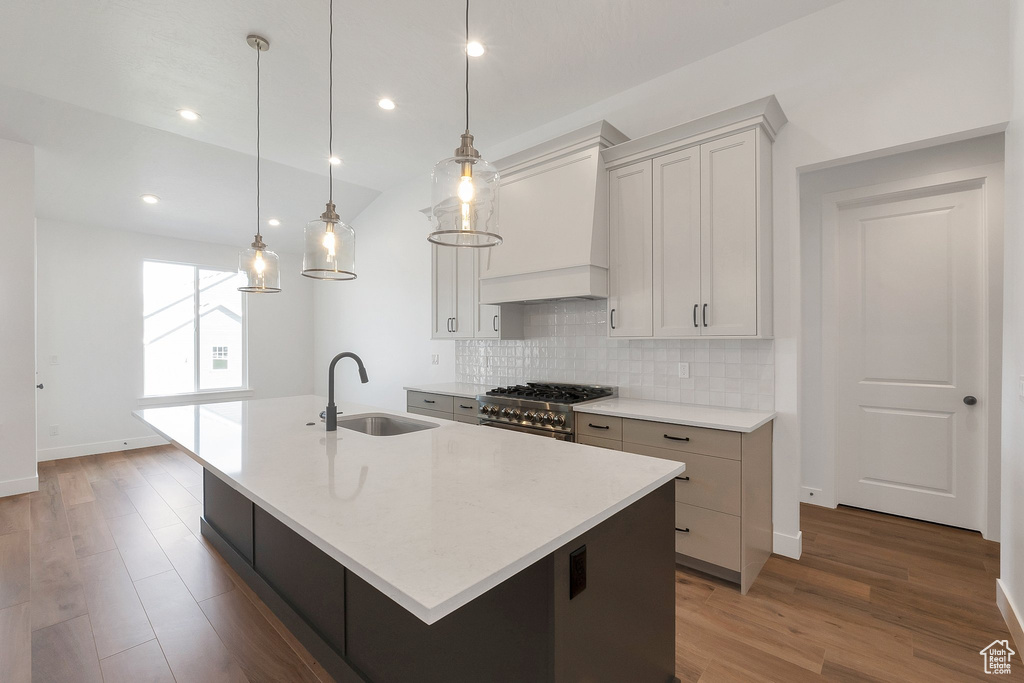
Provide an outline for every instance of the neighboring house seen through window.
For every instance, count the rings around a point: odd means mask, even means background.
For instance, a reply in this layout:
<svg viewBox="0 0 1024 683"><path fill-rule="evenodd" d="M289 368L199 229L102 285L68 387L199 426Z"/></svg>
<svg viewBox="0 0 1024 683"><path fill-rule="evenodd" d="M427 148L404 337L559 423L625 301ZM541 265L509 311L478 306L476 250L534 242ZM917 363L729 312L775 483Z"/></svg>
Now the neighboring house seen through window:
<svg viewBox="0 0 1024 683"><path fill-rule="evenodd" d="M243 294L236 289L244 283L244 277L235 271L224 271L193 265L145 260L143 270L144 320L144 393L148 396L180 394L203 391L245 388L245 311Z"/></svg>

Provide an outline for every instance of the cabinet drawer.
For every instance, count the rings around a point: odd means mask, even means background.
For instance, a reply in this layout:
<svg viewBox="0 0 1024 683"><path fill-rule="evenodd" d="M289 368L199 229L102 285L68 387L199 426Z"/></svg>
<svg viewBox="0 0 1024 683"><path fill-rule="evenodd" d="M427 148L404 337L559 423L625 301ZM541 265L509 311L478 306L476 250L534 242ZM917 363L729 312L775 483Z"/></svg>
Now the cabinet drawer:
<svg viewBox="0 0 1024 683"><path fill-rule="evenodd" d="M454 400L452 396L410 391L407 394L407 406L449 413L454 413Z"/></svg>
<svg viewBox="0 0 1024 683"><path fill-rule="evenodd" d="M580 413L576 413L576 435L595 437L603 439L622 440L622 418Z"/></svg>
<svg viewBox="0 0 1024 683"><path fill-rule="evenodd" d="M740 571L740 518L735 516L677 502L676 507L676 552L691 557L735 571Z"/></svg>
<svg viewBox="0 0 1024 683"><path fill-rule="evenodd" d="M453 397L453 411L456 416L462 416L471 417L475 420L478 414L478 404L476 400L457 397Z"/></svg>
<svg viewBox="0 0 1024 683"><path fill-rule="evenodd" d="M582 435L577 438L577 442L581 444L622 451L623 447L622 442L617 440Z"/></svg>
<svg viewBox="0 0 1024 683"><path fill-rule="evenodd" d="M624 442L632 443L691 453L695 453L739 460L741 456L741 433L734 432L630 419L625 419L622 428Z"/></svg>
<svg viewBox="0 0 1024 683"><path fill-rule="evenodd" d="M474 415L465 415L457 413L454 416L454 420L457 422L467 424L472 424L476 425L479 424L479 419Z"/></svg>
<svg viewBox="0 0 1024 683"><path fill-rule="evenodd" d="M623 450L649 456L684 462L687 470L675 481L676 501L738 516L741 512L740 498L741 488L741 470L740 461L691 453L682 453L661 448L632 444L623 444Z"/></svg>
<svg viewBox="0 0 1024 683"><path fill-rule="evenodd" d="M451 421L455 418L452 413L446 413L438 411L420 408L412 406L407 406L407 412L418 415L439 419Z"/></svg>

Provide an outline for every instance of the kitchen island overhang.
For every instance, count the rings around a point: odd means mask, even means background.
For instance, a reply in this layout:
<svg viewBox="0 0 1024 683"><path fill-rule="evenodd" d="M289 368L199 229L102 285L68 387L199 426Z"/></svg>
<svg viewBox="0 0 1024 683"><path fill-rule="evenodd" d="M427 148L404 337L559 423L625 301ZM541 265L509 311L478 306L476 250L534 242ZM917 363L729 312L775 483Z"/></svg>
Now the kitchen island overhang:
<svg viewBox="0 0 1024 683"><path fill-rule="evenodd" d="M641 676L633 680L671 681L674 656L674 538L672 481L684 468L678 463L342 403L339 407L346 415L375 412L437 424L437 428L391 437L370 436L345 430L327 434L316 417L326 401L319 396L299 397L140 410L136 415L206 468L203 533L273 608L320 659L334 657L360 681L404 680L415 669L415 680L477 680L487 666L491 680L611 680L615 672ZM587 587L570 600L570 566L582 567ZM508 667L513 660L533 663L529 672ZM585 559L572 564L569 556L585 545ZM311 634L322 642L312 647L306 642ZM295 568L314 567L309 577Z"/></svg>

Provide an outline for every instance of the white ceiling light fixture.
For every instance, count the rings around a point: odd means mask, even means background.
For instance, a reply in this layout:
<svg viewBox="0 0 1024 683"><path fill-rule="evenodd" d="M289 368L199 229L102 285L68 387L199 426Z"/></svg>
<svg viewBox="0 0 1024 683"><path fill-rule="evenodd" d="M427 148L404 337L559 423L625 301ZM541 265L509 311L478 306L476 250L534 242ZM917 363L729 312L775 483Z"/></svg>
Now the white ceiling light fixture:
<svg viewBox="0 0 1024 683"><path fill-rule="evenodd" d="M161 199L159 197L153 194L141 194L141 199L144 203L153 205L158 203Z"/></svg>
<svg viewBox="0 0 1024 683"><path fill-rule="evenodd" d="M249 35L246 39L247 44L256 50L256 134L257 167L256 176L256 221L257 231L250 248L243 250L239 255L239 272L246 277L246 283L237 290L246 293L276 293L281 292L279 258L277 254L267 249L262 239L260 228L261 222L260 216L261 160L260 140L261 136L260 87L260 64L261 52L269 50L269 40L257 35Z"/></svg>
<svg viewBox="0 0 1024 683"><path fill-rule="evenodd" d="M183 108L178 110L179 116L184 119L190 121L198 121L201 117L198 113L193 110Z"/></svg>
<svg viewBox="0 0 1024 683"><path fill-rule="evenodd" d="M268 225L275 227L280 226L280 220L275 218L272 218L268 220Z"/></svg>
<svg viewBox="0 0 1024 683"><path fill-rule="evenodd" d="M474 138L469 129L470 117L469 77L470 53L467 48L465 60L465 109L466 127L453 157L437 162L432 173L432 214L435 221L435 229L428 237L428 241L441 246L482 248L500 245L503 241L498 231L498 194L500 175L495 167L483 159L473 145ZM466 41L469 46L469 0L466 0Z"/></svg>
<svg viewBox="0 0 1024 683"><path fill-rule="evenodd" d="M394 110L396 105L395 105L394 101L389 98L383 98L379 100L378 105L381 109L388 110Z"/></svg>
<svg viewBox="0 0 1024 683"><path fill-rule="evenodd" d="M341 221L333 201L333 166L341 163L340 159L333 154L333 0L329 4L329 158L329 200L326 205L326 209L319 218L309 222L305 228L305 244L302 275L313 279L342 281L356 279L354 264L355 232L351 227Z"/></svg>
<svg viewBox="0 0 1024 683"><path fill-rule="evenodd" d="M485 46L478 41L468 41L466 47L466 51L469 56L476 57L482 56L485 52Z"/></svg>

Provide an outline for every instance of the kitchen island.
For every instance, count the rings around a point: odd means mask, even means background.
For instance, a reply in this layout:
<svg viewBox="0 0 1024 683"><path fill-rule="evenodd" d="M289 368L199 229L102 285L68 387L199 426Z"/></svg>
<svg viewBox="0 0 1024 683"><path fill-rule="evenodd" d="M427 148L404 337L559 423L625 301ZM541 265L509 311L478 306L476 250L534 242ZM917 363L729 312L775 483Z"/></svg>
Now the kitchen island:
<svg viewBox="0 0 1024 683"><path fill-rule="evenodd" d="M674 677L674 567L673 480L685 469L681 463L340 402L339 430L327 433L318 415L327 401L320 396L296 397L138 410L135 415L205 467L203 534L338 681L671 681ZM421 431L378 437L343 428L345 417L369 413L420 423Z"/></svg>

